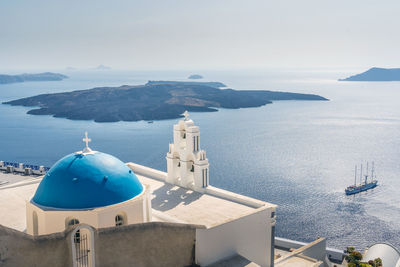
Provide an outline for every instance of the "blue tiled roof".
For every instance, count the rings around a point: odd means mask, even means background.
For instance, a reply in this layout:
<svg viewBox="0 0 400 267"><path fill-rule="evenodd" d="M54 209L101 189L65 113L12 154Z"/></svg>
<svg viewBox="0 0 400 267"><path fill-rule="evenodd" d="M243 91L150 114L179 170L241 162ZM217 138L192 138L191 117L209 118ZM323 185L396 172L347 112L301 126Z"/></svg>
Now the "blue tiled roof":
<svg viewBox="0 0 400 267"><path fill-rule="evenodd" d="M41 206L59 209L89 209L111 205L126 201L138 195L143 191L143 187L134 173L120 160L108 154L97 152L87 154L69 154L57 162L47 173L38 187L32 201Z"/></svg>

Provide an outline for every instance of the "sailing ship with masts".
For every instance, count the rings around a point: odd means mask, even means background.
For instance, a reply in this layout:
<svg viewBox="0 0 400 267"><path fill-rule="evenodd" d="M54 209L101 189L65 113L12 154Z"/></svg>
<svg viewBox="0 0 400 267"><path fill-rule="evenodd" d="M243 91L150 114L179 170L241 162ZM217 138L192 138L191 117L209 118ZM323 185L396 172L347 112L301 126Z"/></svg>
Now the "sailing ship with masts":
<svg viewBox="0 0 400 267"><path fill-rule="evenodd" d="M355 181L354 185L348 186L345 190L346 195L351 195L359 193L376 187L378 182L376 178L374 175L374 162L372 162L371 175L372 176L369 176L368 161L367 164L366 173L364 176L364 181L362 181L363 179L363 166L361 163L360 174L360 182L361 183L357 184L357 164L355 167Z"/></svg>

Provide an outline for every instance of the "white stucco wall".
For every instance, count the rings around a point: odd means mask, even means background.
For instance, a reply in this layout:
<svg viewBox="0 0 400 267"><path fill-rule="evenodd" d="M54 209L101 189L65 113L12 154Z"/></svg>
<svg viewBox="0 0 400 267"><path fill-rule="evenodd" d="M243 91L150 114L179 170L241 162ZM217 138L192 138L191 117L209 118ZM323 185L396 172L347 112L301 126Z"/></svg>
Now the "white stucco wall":
<svg viewBox="0 0 400 267"><path fill-rule="evenodd" d="M79 223L84 223L96 228L102 228L115 226L115 217L118 215L123 215L124 219L124 224L130 224L146 222L151 220L151 205L148 199L150 197L149 190L149 186L144 185L144 191L139 195L127 201L113 205L89 210L45 210L28 201L26 205L27 229L27 233L33 235L34 231L33 212L37 212L38 224L38 229L37 234L41 235L65 231L66 227L66 222L73 218L79 220Z"/></svg>
<svg viewBox="0 0 400 267"><path fill-rule="evenodd" d="M219 260L238 254L264 267L271 266L271 244L271 228L275 223L271 216L271 212L274 208L266 208L247 216L212 228L196 230L196 263L202 266L206 266Z"/></svg>

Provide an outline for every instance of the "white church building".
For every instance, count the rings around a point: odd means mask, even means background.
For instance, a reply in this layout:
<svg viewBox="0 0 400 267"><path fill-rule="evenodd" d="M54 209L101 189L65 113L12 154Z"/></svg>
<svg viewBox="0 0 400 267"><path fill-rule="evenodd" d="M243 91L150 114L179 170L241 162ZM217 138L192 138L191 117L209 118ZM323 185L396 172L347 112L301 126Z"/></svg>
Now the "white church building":
<svg viewBox="0 0 400 267"><path fill-rule="evenodd" d="M87 133L84 139L85 145L83 150L69 154L56 162L44 176L28 178L0 187L0 266L217 266L323 266L323 260L301 255L309 248L280 255L274 250L275 244L276 205L230 192L210 185L210 165L205 152L200 145L200 130L185 111L185 117L173 126L173 140L166 155L167 173L134 163L124 163L113 156L90 149ZM17 175L1 172L0 179L14 179ZM317 242L325 252L325 239ZM293 265L287 264L294 259L298 262ZM4 163L0 162L0 170L5 168ZM300 262L308 265L295 265Z"/></svg>

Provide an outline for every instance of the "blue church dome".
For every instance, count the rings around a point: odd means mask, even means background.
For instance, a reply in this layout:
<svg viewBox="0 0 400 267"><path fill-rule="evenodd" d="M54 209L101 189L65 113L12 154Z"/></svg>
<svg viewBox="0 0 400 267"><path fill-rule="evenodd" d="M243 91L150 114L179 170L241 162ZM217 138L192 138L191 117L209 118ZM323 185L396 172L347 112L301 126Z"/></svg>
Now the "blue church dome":
<svg viewBox="0 0 400 267"><path fill-rule="evenodd" d="M123 202L133 198L138 195L143 191L143 187L136 176L130 168L117 158L105 153L89 151L91 153L73 153L66 156L55 163L45 176L38 187L34 196L32 202L45 207L61 209L89 209L106 206Z"/></svg>

